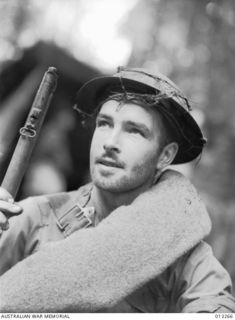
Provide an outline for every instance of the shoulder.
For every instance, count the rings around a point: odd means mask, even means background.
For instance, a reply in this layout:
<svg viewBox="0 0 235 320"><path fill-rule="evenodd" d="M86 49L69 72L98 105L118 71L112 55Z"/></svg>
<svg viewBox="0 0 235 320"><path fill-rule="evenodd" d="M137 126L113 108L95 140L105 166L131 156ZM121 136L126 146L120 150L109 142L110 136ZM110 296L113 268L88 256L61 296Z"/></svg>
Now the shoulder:
<svg viewBox="0 0 235 320"><path fill-rule="evenodd" d="M200 200L201 202L198 192L195 187L190 180L184 175L178 171L170 169L166 169L161 175L158 181L158 183L168 186L170 185L173 190L179 195L184 195L184 197L189 197L193 199Z"/></svg>
<svg viewBox="0 0 235 320"><path fill-rule="evenodd" d="M199 260L200 261L207 257L214 257L213 251L210 245L204 241L200 241L198 244L185 255L184 259L188 262L192 264L197 264Z"/></svg>
<svg viewBox="0 0 235 320"><path fill-rule="evenodd" d="M204 291L207 285L207 290L216 286L219 291L219 289L223 290L226 288L230 288L231 291L232 282L231 284L231 279L227 271L220 262L215 256L211 247L211 246L204 241L202 241L192 249L178 260L176 268L178 271L179 278L183 281L184 285L192 286L202 287Z"/></svg>
<svg viewBox="0 0 235 320"><path fill-rule="evenodd" d="M207 261L217 260L214 255L211 247L209 244L202 240L195 246L185 254L179 258L176 262L177 269L179 269L181 274L182 273L189 272L190 270L194 270L196 268L200 265L204 264L206 260Z"/></svg>
<svg viewBox="0 0 235 320"><path fill-rule="evenodd" d="M184 261L179 278L178 289L178 293L180 293L180 297L178 300L181 309L185 312L230 312L235 309L235 300L232 295L232 284L230 276L226 270L214 255L211 246L202 241L184 257Z"/></svg>

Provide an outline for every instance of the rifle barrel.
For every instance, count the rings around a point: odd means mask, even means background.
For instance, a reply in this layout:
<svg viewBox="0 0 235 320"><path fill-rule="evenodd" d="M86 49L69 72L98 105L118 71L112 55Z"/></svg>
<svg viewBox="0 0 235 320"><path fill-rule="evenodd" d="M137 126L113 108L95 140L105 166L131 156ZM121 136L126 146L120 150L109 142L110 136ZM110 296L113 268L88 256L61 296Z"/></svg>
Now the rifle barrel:
<svg viewBox="0 0 235 320"><path fill-rule="evenodd" d="M52 67L49 67L42 80L29 113L24 126L20 130L20 136L15 149L6 173L2 182L2 187L4 188L15 198L22 180L27 168L42 125L44 120L53 95L56 89L58 76L57 75L56 68Z"/></svg>

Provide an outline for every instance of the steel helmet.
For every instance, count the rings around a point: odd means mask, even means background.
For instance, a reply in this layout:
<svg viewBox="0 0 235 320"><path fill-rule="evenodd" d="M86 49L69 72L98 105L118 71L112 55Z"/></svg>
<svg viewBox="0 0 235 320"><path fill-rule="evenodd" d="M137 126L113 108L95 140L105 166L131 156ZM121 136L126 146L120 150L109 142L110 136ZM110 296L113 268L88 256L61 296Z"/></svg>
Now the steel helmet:
<svg viewBox="0 0 235 320"><path fill-rule="evenodd" d="M172 164L176 164L185 163L191 161L200 155L206 140L201 130L195 120L190 113L191 108L187 99L178 87L169 79L165 76L159 73L153 74L144 69L136 68L128 68L118 67L118 71L112 76L106 76L94 78L83 85L77 93L76 100L75 109L88 116L93 114L102 101L106 99L112 94L116 92L124 92L140 94L150 97L152 102L165 117L178 137L179 150Z"/></svg>

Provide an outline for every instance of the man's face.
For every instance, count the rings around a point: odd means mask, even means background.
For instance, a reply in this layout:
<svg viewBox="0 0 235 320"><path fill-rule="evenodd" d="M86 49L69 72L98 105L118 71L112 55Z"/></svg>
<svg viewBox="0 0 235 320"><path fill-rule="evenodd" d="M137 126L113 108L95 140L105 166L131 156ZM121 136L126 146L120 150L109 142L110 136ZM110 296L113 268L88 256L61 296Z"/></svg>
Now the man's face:
<svg viewBox="0 0 235 320"><path fill-rule="evenodd" d="M147 187L151 185L156 170L156 166L160 152L160 146L162 126L160 116L150 108L148 109L133 103L124 103L119 107L120 103L114 100L109 100L103 104L96 120L96 126L91 144L90 157L90 170L93 183L98 187L104 190L112 192L127 192L135 189Z"/></svg>

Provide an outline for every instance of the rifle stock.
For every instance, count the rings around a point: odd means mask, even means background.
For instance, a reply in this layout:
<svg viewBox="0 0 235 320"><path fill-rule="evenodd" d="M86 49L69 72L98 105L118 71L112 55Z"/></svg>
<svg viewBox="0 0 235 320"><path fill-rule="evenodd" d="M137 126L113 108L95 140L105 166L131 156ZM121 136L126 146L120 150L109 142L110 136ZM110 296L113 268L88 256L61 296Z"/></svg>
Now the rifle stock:
<svg viewBox="0 0 235 320"><path fill-rule="evenodd" d="M29 113L24 126L20 130L20 136L15 149L6 173L2 182L2 187L6 189L12 196L14 199L17 193L21 182L25 173L35 145L37 141L42 124L44 120L53 95L55 91L57 84L57 78L58 78L55 67L49 67L42 80Z"/></svg>

